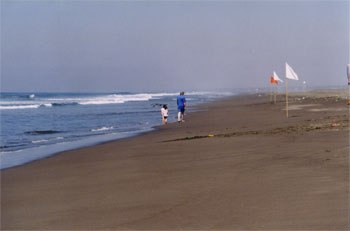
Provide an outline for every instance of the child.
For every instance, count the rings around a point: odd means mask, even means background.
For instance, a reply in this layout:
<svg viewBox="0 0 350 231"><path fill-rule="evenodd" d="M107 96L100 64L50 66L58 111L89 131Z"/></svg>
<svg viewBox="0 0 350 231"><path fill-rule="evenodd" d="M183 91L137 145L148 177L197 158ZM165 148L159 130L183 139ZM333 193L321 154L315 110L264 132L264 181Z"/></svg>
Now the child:
<svg viewBox="0 0 350 231"><path fill-rule="evenodd" d="M161 108L161 112L163 123L163 124L167 124L168 113L168 109L166 104L164 104L162 110Z"/></svg>

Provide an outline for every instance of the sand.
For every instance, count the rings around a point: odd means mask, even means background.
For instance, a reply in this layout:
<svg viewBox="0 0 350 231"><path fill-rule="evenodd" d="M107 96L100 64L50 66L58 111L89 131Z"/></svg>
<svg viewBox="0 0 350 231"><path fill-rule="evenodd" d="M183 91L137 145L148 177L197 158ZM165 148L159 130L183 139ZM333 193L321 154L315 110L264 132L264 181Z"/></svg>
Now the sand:
<svg viewBox="0 0 350 231"><path fill-rule="evenodd" d="M175 123L158 127L157 131L130 138L61 153L57 155L21 166L1 171L1 229L70 230L126 230L130 229L165 230L193 229L226 230L348 230L349 188L349 108L344 98L337 97L332 90L329 94L316 92L293 94L290 99L289 119L285 115L284 95L278 95L276 105L269 103L269 95L261 94L230 97L213 103L200 105L197 112L186 115L186 123Z"/></svg>

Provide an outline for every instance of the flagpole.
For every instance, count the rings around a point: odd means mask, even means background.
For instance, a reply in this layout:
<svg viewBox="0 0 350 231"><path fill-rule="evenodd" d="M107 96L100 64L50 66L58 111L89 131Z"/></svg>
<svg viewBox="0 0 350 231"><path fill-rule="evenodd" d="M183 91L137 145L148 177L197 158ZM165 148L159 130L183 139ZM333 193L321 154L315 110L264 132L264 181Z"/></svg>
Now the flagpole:
<svg viewBox="0 0 350 231"><path fill-rule="evenodd" d="M274 98L274 104L276 104L276 94L277 88L277 84L275 84Z"/></svg>
<svg viewBox="0 0 350 231"><path fill-rule="evenodd" d="M348 84L348 98L347 105L350 105L350 64L347 65L347 70Z"/></svg>
<svg viewBox="0 0 350 231"><path fill-rule="evenodd" d="M288 119L288 85L287 82L288 84L288 79L286 77L286 116Z"/></svg>
<svg viewBox="0 0 350 231"><path fill-rule="evenodd" d="M272 83L270 83L270 103L272 103Z"/></svg>

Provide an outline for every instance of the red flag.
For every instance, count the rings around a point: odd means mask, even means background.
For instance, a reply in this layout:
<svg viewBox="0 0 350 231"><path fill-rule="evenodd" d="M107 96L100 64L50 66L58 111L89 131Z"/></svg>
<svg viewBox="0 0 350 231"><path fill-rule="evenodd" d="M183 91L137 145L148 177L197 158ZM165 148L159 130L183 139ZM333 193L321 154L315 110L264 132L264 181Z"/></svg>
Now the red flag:
<svg viewBox="0 0 350 231"><path fill-rule="evenodd" d="M276 80L272 77L270 77L270 83L273 84L278 84L277 80Z"/></svg>

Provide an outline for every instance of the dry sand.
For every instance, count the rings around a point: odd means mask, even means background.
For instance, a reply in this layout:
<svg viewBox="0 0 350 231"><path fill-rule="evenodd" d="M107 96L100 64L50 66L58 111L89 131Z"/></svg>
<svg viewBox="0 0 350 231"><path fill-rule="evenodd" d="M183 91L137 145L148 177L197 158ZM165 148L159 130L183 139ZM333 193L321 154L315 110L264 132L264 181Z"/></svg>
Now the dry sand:
<svg viewBox="0 0 350 231"><path fill-rule="evenodd" d="M232 230L344 230L348 230L349 185L349 107L343 98L314 92L290 96L290 117L286 120L284 98L281 94L276 105L270 104L268 95L237 96L198 107L202 111L189 114L185 123L175 123L159 127L158 131L94 146L66 152L22 166L1 171L1 229L22 229L111 230L140 229L155 230L204 229L217 230L221 229Z"/></svg>

